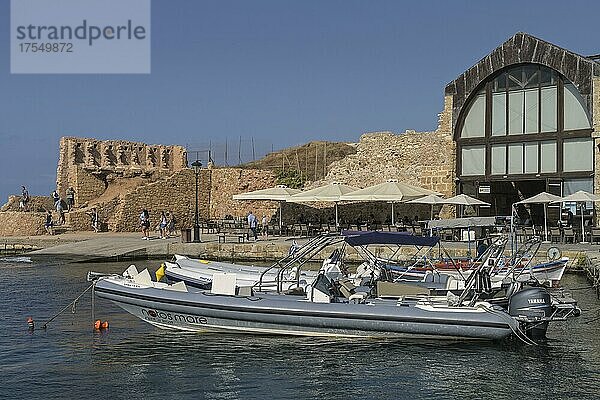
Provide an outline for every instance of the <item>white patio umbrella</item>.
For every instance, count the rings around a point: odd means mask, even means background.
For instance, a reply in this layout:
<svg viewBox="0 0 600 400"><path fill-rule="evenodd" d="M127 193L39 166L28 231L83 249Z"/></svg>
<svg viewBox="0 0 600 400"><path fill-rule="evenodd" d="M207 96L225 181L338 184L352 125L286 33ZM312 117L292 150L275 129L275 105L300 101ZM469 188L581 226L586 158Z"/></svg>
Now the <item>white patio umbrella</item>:
<svg viewBox="0 0 600 400"><path fill-rule="evenodd" d="M440 204L445 204L447 200L443 198L434 194L432 194L423 197L408 201L407 203L414 204L427 204L431 205L431 214L430 219L433 220L433 214L434 206Z"/></svg>
<svg viewBox="0 0 600 400"><path fill-rule="evenodd" d="M289 198L293 195L302 192L297 189L291 189L284 185L278 185L271 188L263 189L245 193L234 195L233 198L235 200L264 200L279 201L279 221L280 229L282 226L282 204Z"/></svg>
<svg viewBox="0 0 600 400"><path fill-rule="evenodd" d="M394 203L404 201L411 200L432 194L439 195L440 193L394 180L388 180L386 182L368 187L345 195L341 197L341 200L356 201L385 201L391 203L391 208L392 216L391 220L393 225L395 223L394 218Z"/></svg>
<svg viewBox="0 0 600 400"><path fill-rule="evenodd" d="M548 235L547 212L547 204L557 202L561 200L560 196L553 195L546 192L542 192L538 194L529 198L523 200L514 204L543 204L544 208L544 222L545 236L545 240L548 241Z"/></svg>
<svg viewBox="0 0 600 400"><path fill-rule="evenodd" d="M332 183L309 190L301 192L289 197L286 201L295 203L314 202L333 202L335 209L335 219L336 227L339 227L338 216L338 203L340 202L343 195L357 190L357 188L337 182L332 182Z"/></svg>
<svg viewBox="0 0 600 400"><path fill-rule="evenodd" d="M460 194L445 200L445 204L463 205L463 207L461 210L461 217L463 216L464 206L478 206L485 205L490 206L490 204L481 200L475 198L464 194Z"/></svg>
<svg viewBox="0 0 600 400"><path fill-rule="evenodd" d="M596 202L600 201L600 196L584 191L577 191L577 192L561 198L557 201L555 201L552 203L576 202L577 203ZM582 206L581 219L582 239L581 243L585 243L584 234L584 223L583 208Z"/></svg>

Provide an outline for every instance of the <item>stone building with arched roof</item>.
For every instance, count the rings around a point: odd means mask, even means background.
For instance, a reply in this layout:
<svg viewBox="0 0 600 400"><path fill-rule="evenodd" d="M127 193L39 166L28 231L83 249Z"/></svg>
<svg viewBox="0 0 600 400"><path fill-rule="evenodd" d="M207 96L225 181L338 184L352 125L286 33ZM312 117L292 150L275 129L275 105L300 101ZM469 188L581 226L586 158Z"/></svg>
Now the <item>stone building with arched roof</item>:
<svg viewBox="0 0 600 400"><path fill-rule="evenodd" d="M511 204L544 191L559 195L567 195L579 190L600 193L600 178L595 172L600 163L598 140L600 124L600 64L592 57L584 57L525 33L517 33L446 86L446 108L451 109L452 133L455 144L455 172L456 192L474 196L491 203L491 208L479 210L482 215L509 215ZM584 210L584 216L591 221L594 208L590 203ZM560 207L551 208L551 219L557 220ZM573 213L582 212L571 204ZM534 206L531 214L537 214L536 210Z"/></svg>

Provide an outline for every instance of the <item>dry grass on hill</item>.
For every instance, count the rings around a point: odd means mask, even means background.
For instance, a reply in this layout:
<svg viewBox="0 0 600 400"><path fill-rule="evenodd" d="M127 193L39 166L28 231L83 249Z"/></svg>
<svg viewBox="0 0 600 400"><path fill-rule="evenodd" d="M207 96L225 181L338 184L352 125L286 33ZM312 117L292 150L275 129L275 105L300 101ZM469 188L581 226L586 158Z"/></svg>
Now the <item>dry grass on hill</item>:
<svg viewBox="0 0 600 400"><path fill-rule="evenodd" d="M260 160L254 161L240 165L240 167L245 168L263 169L272 171L293 170L298 171L302 177L304 181L314 181L322 179L326 176L329 165L344 158L349 155L356 153L356 147L348 143L336 142L314 141L303 145L288 148L268 154Z"/></svg>

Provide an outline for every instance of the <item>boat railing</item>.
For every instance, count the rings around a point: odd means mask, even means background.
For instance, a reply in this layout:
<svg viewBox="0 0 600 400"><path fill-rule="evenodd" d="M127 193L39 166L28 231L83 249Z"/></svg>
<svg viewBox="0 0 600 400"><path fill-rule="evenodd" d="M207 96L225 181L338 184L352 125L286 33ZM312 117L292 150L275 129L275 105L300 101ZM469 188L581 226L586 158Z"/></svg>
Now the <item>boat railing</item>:
<svg viewBox="0 0 600 400"><path fill-rule="evenodd" d="M262 272L260 277L253 287L259 291L269 284L274 282L265 282L265 276L271 271L278 269L275 282L278 293L282 292L285 283L300 285L300 279L302 267L320 252L327 247L343 241L343 238L336 233L324 233L311 239L285 257L278 261Z"/></svg>
<svg viewBox="0 0 600 400"><path fill-rule="evenodd" d="M470 301L473 305L481 294L474 290L477 282L481 279L482 275L486 275L490 278L495 275L500 273L502 269L497 266L496 261L502 257L508 241L508 237L501 237L482 255L480 264L474 269L465 282L465 288L461 294L459 304L461 304L473 291L473 296ZM529 267L540 247L542 241L538 238L532 238L519 247L512 257L508 259L507 263L509 269L506 275L508 277L512 276L512 282L516 281L520 275ZM521 266L518 274L515 273L517 266ZM521 265L525 259L526 261L525 265ZM530 267L530 273L533 278L531 271Z"/></svg>
<svg viewBox="0 0 600 400"><path fill-rule="evenodd" d="M509 260L509 264L510 268L506 276L512 276L513 281L516 281L525 270L529 268L530 278L535 279L535 278L532 272L532 263L541 246L541 239L538 237L533 237L526 241L515 253ZM520 266L518 274L516 271L517 266ZM523 265L523 260L526 260L525 265Z"/></svg>
<svg viewBox="0 0 600 400"><path fill-rule="evenodd" d="M465 286L459 298L458 304L462 304L474 289L476 284L483 274L490 278L492 271L495 267L495 260L501 257L505 250L508 240L508 236L503 236L498 238L475 260L468 267L473 270L465 280ZM471 301L473 302L478 298L477 293L474 294Z"/></svg>

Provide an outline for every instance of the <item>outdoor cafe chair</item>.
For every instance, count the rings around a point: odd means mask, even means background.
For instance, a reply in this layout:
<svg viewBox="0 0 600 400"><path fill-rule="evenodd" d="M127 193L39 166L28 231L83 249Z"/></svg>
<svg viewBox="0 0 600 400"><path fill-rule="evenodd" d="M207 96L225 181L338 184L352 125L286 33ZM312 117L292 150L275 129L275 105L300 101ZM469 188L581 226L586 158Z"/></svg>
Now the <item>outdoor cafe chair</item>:
<svg viewBox="0 0 600 400"><path fill-rule="evenodd" d="M576 238L576 234L573 228L571 227L569 227L564 229L564 242L567 243L570 239L571 243L575 243Z"/></svg>
<svg viewBox="0 0 600 400"><path fill-rule="evenodd" d="M562 234L560 228L556 227L551 227L550 230L550 241L553 243L561 243L562 241Z"/></svg>
<svg viewBox="0 0 600 400"><path fill-rule="evenodd" d="M600 227L592 227L590 231L590 243L593 244L597 241L600 242Z"/></svg>

